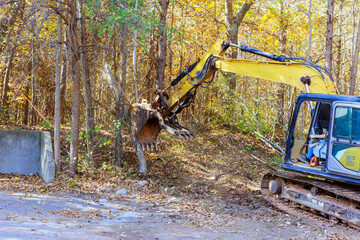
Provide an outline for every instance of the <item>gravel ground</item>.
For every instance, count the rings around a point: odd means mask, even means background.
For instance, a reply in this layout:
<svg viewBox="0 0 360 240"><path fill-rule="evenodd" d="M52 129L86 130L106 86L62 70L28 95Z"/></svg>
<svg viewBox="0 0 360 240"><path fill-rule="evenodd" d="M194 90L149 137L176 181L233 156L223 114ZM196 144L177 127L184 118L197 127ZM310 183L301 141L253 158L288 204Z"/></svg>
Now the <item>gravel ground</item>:
<svg viewBox="0 0 360 240"><path fill-rule="evenodd" d="M245 207L241 205L232 204L227 206L230 224L226 224L227 220L220 222L211 222L211 216L204 221L199 217L193 216L182 210L179 204L186 199L172 197L164 200L162 204L156 204L140 200L129 200L123 199L115 201L103 198L99 199L93 196L87 196L64 194L55 195L33 194L28 194L17 192L0 192L0 239L295 239L360 239L359 231L351 230L339 232L338 228L325 229L275 210L261 201L255 207Z"/></svg>

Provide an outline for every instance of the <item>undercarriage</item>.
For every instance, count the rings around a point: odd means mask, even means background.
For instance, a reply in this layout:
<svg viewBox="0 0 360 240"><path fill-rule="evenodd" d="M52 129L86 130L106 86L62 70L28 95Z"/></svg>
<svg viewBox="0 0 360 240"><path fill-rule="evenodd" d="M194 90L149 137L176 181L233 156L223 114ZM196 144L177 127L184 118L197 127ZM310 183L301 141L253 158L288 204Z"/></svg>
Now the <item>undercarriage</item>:
<svg viewBox="0 0 360 240"><path fill-rule="evenodd" d="M298 212L295 213L291 211L298 209L305 210L316 216L321 216L333 222L339 222L347 224L359 230L360 230L360 191L358 186L329 182L319 179L306 178L296 173L282 172L272 172L274 173L269 173L264 176L261 185L261 190L264 197L276 207L287 212L293 213L298 215Z"/></svg>

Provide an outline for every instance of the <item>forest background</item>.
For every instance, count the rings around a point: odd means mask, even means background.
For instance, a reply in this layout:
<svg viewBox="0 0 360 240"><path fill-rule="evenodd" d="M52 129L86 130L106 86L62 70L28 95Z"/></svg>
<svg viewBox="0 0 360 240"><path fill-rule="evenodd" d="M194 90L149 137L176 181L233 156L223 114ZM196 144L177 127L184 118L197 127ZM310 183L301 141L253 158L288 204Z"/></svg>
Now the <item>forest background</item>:
<svg viewBox="0 0 360 240"><path fill-rule="evenodd" d="M359 95L359 88L356 82L360 35L360 5L357 0L329 1L311 0L236 1L228 0L41 0L0 0L0 53L1 125L16 128L27 126L40 126L54 131L55 159L59 170L67 169L73 175L79 170L79 163L94 169L104 163L121 166L126 159L124 144L131 141L126 133L126 110L131 103L138 102L143 98L150 100L154 99L156 91L164 89L188 65L193 64L218 38L277 54L307 58L331 71L341 94ZM218 72L214 83L208 88L199 90L194 104L183 112L180 120L229 129L235 131L254 134L277 153L281 155L286 128L292 105L300 91L291 87L262 80ZM146 154L139 148L136 154L140 161L139 171L146 171ZM257 59L244 53L234 51L228 53L230 58ZM105 153L101 149L106 147L111 149Z"/></svg>

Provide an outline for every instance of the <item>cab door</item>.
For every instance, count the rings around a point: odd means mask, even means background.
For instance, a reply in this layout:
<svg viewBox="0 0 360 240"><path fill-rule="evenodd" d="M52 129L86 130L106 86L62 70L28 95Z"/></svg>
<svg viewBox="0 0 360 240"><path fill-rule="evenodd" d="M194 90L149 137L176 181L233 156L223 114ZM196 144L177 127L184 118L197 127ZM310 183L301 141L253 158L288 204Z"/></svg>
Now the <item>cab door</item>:
<svg viewBox="0 0 360 240"><path fill-rule="evenodd" d="M356 178L360 178L360 104L348 103L334 103L332 111L332 127L329 136L330 141L327 165L327 171L341 175Z"/></svg>

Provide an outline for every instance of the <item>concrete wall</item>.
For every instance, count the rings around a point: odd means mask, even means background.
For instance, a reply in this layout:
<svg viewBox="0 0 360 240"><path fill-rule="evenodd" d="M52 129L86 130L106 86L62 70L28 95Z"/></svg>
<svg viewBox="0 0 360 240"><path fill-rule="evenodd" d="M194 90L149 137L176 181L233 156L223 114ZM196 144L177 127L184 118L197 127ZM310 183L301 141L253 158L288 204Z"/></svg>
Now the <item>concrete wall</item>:
<svg viewBox="0 0 360 240"><path fill-rule="evenodd" d="M46 131L42 132L41 133L41 147L40 168L40 175L44 180L46 182L50 182L54 179L55 175L55 162L53 156L53 151L50 132L44 132Z"/></svg>
<svg viewBox="0 0 360 240"><path fill-rule="evenodd" d="M55 164L54 164L52 147L50 134L49 132L33 131L7 130L0 130L0 172L5 173L34 174L39 173L43 177L46 182L50 182L53 180L55 172Z"/></svg>

